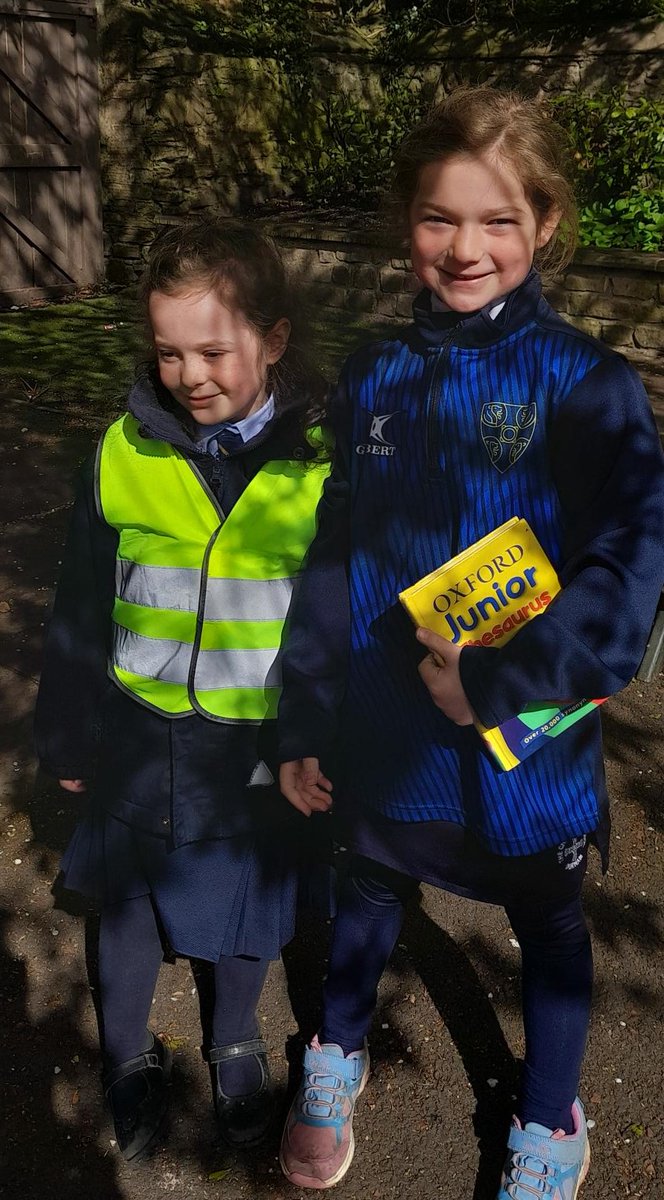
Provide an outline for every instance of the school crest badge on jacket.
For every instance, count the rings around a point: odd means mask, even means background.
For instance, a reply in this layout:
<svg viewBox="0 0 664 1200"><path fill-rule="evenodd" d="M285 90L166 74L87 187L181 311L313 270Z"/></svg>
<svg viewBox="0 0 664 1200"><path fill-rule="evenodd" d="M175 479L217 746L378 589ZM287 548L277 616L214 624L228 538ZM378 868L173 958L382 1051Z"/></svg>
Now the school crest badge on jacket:
<svg viewBox="0 0 664 1200"><path fill-rule="evenodd" d="M492 465L502 474L514 465L527 449L532 439L537 419L537 408L535 402L522 405L500 402L491 402L483 405L480 417L481 436Z"/></svg>

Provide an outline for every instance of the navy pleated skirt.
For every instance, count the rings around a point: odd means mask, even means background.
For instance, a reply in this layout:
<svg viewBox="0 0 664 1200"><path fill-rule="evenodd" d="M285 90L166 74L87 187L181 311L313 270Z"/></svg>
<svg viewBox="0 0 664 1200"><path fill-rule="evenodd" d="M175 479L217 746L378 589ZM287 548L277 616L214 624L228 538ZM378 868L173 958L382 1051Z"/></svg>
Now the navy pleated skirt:
<svg viewBox="0 0 664 1200"><path fill-rule="evenodd" d="M173 848L169 840L139 831L102 810L93 810L76 828L61 863L61 885L97 901L102 906L149 894L171 948L177 954L216 962L223 955L278 958L281 948L293 937L297 897L299 852L290 827L272 827L264 832L200 841Z"/></svg>

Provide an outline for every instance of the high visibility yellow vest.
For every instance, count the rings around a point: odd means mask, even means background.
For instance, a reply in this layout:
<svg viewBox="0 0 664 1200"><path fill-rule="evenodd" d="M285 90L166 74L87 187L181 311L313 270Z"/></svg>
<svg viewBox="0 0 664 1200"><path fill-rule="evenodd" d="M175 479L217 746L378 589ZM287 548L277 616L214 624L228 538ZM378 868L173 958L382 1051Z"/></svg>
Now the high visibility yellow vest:
<svg viewBox="0 0 664 1200"><path fill-rule="evenodd" d="M294 582L315 531L315 510L331 465L314 461L275 460L261 467L227 517L193 464L167 443L140 437L137 421L128 413L110 426L100 443L97 459L97 501L101 516L119 533L110 674L117 684L142 703L173 719L196 711L211 719L227 722L258 722L275 717L281 682L279 649Z"/></svg>

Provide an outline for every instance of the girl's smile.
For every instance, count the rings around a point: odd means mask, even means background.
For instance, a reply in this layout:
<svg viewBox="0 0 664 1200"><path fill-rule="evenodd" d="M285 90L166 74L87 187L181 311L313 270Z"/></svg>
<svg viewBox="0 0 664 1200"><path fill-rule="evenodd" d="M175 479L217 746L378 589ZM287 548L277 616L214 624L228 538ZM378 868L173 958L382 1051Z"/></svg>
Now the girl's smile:
<svg viewBox="0 0 664 1200"><path fill-rule="evenodd" d="M508 165L495 153L483 156L459 155L427 164L421 171L418 189L409 211L412 265L420 280L450 309L461 312L472 312L503 296L521 283L531 268L535 251L549 240L558 220L557 215L541 228L521 182Z"/></svg>

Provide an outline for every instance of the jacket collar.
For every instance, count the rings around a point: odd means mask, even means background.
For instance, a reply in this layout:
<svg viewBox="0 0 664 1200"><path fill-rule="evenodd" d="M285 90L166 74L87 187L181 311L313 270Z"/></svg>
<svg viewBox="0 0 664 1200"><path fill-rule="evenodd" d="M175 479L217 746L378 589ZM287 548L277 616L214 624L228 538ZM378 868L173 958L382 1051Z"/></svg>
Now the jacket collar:
<svg viewBox="0 0 664 1200"><path fill-rule="evenodd" d="M524 281L505 297L504 307L493 320L490 315L500 298L495 298L479 311L466 315L448 311L437 311L432 308L432 293L424 288L415 298L413 304L413 316L417 333L428 349L435 349L446 343L464 348L482 348L498 342L507 334L515 331L533 318L541 298L541 281L538 273L533 268Z"/></svg>
<svg viewBox="0 0 664 1200"><path fill-rule="evenodd" d="M127 407L139 423L142 436L169 443L186 457L199 459L208 456L207 450L199 445L186 426L186 421L180 408L151 372L147 372L138 377L130 392ZM252 438L239 449L234 458L242 457L248 452L259 448L269 440L269 453L265 459L294 458L307 459L314 456L315 452L306 442L302 433L299 412L287 411L277 415Z"/></svg>

